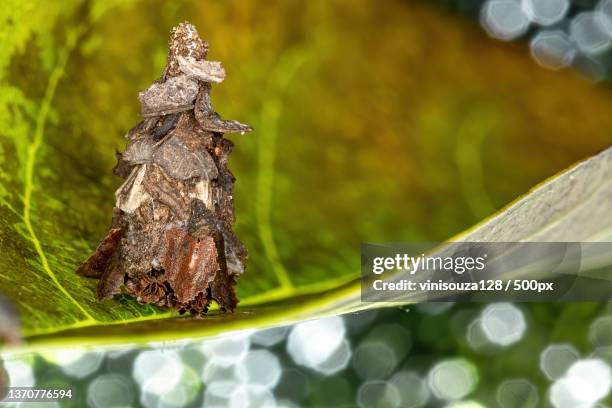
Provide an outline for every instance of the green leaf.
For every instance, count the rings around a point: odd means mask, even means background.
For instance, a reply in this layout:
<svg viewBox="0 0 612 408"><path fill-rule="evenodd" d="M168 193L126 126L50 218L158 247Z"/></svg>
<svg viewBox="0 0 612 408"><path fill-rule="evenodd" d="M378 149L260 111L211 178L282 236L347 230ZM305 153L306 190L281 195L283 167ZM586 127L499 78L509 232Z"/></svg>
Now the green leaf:
<svg viewBox="0 0 612 408"><path fill-rule="evenodd" d="M43 24L29 23L29 13L0 17L15 21L19 37L3 31L3 38L15 42L0 58L0 146L0 292L8 296L20 311L25 339L29 346L165 340L207 335L233 329L266 326L358 309L359 245L361 241L441 241L485 217L542 178L611 144L611 96L569 72L555 73L538 69L524 49L488 41L478 27L426 4L352 2L350 6L337 4L295 6L289 2L239 12L245 3L237 1L218 3L197 3L171 8L138 3L115 8L94 4L84 20L78 4L58 5ZM137 93L161 72L168 30L188 15L211 44L211 56L224 62L229 80L214 89L215 104L224 116L252 124L257 131L248 136L233 138L236 146L230 165L236 176L237 231L251 252L247 271L238 283L239 309L235 314L212 314L204 319L183 318L125 297L98 303L94 298L95 281L74 275L74 270L92 251L109 227L114 191L121 182L111 175L115 150L124 148L123 133L138 121ZM462 239L528 238L588 239L609 234L610 187L610 151L553 180L470 233ZM572 124L568 124L565 110L572 99Z"/></svg>
<svg viewBox="0 0 612 408"><path fill-rule="evenodd" d="M542 183L522 198L513 203L499 213L474 228L457 237L458 241L507 242L531 241L536 242L609 242L612 238L612 147L599 154Z"/></svg>

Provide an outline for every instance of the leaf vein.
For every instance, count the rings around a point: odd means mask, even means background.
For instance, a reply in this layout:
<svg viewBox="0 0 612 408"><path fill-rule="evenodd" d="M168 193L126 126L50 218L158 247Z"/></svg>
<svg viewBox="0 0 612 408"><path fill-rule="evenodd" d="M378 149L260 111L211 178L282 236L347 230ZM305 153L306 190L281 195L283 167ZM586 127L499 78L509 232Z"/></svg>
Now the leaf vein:
<svg viewBox="0 0 612 408"><path fill-rule="evenodd" d="M58 61L51 73L49 79L41 106L36 119L36 125L33 140L28 146L26 161L23 200L23 220L30 239L37 253L44 270L56 286L68 300L78 308L82 314L86 317L86 321L91 322L96 321L93 317L66 289L59 281L56 275L51 268L41 243L34 229L32 222L32 198L34 186L34 172L36 161L36 156L44 140L44 133L46 124L53 100L59 81L64 74L69 55L77 43L78 35L81 30L78 29L69 33L66 45L58 57Z"/></svg>

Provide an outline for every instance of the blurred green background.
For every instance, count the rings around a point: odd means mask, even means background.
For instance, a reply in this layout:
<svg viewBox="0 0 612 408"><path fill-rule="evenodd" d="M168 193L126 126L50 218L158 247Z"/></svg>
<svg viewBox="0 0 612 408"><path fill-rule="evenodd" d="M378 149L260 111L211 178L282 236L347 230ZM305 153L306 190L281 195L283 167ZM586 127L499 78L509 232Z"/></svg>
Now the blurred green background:
<svg viewBox="0 0 612 408"><path fill-rule="evenodd" d="M236 145L230 164L236 178L237 232L251 253L247 272L238 284L239 297L247 304L266 297L290 297L302 288L306 292L335 287L358 276L360 242L439 241L451 237L493 213L537 183L576 162L608 147L612 141L612 92L605 80L605 52L593 58L578 46L576 69L545 70L530 56L529 39L536 35L540 26L527 27L513 43L493 40L478 22L482 1L221 1L87 1L43 2L8 0L0 12L0 240L5 255L0 260L2 287L19 306L26 333L37 334L73 323L72 310L59 307L39 315L40 305L52 305L53 284L41 294L27 293L27 287L48 284L28 227L33 227L52 268L79 302L91 302L94 283L71 276L76 264L91 252L108 227L119 179L111 174L116 149L123 150L125 132L139 121L137 94L162 73L169 30L181 20L191 21L210 45L210 59L223 61L229 78L213 88L213 103L222 116L251 124L256 132L243 136L230 136ZM417 339L415 349L426 361L423 370L444 357L465 356L480 370L480 390L484 406L494 406L496 385L504 379L527 376L536 386L543 407L548 383L538 366L539 355L547 344L569 342L586 355L592 351L587 329L605 306L592 304L554 305L521 305L528 317L528 336L515 348L495 351L496 362L468 347L453 322L480 313L481 305L458 305L438 315L403 310L385 311L380 319L405 327ZM307 406L352 406L362 377L341 372L334 379L347 384L346 400L325 404L335 393L335 384L320 386L329 392L317 400L316 393L295 402ZM33 361L40 378L64 378L53 364L37 356ZM577 13L594 8L595 3L575 2L555 27L563 30ZM600 68L595 86L591 69L584 71L584 59ZM107 312L117 304L94 309L94 317L104 320ZM68 380L84 391L97 370L82 381ZM2 274L8 270L37 270L35 275ZM20 217L27 200L32 220ZM29 167L32 145L36 148L36 166ZM200 387L191 407L203 402ZM352 345L360 344L361 334L350 335ZM117 371L104 363L99 370ZM25 302L14 297L26 291Z"/></svg>

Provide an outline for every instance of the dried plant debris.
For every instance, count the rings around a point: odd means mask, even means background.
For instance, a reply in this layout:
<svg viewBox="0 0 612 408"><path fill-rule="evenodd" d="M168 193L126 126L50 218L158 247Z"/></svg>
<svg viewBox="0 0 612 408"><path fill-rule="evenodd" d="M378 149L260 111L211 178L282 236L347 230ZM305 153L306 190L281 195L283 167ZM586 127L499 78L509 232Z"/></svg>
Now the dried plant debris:
<svg viewBox="0 0 612 408"><path fill-rule="evenodd" d="M234 233L233 184L235 179L226 165L234 144L223 137L223 133L252 131L250 127L236 121L222 120L213 108L210 100L211 83L223 82L226 73L219 62L207 61L208 44L200 39L194 26L184 22L172 31L167 64L162 77L139 96L144 120L127 133L128 144L124 152L117 154L118 162L113 172L126 180L117 192L111 229L91 257L80 266L77 272L84 276L100 278L97 293L99 299L108 299L125 292L144 303L175 308L181 313L204 314L213 300L224 310L233 311L237 304L234 288L237 278L244 272L247 251Z"/></svg>

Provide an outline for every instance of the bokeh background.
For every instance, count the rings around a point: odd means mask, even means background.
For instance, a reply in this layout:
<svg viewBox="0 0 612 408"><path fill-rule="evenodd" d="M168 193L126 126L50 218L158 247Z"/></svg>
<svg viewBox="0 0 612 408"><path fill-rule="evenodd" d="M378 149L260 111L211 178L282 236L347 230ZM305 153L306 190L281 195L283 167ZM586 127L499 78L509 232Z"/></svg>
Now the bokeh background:
<svg viewBox="0 0 612 408"><path fill-rule="evenodd" d="M0 116L2 120L0 194L4 204L16 202L24 152L39 100L44 100L47 79L61 63L65 71L58 83L41 152L36 222L43 225L50 244L65 249L51 265L71 270L107 230L118 179L111 175L115 149L123 149L125 132L139 120L137 94L162 73L169 30L179 21L190 20L211 45L210 59L223 61L229 78L213 90L213 101L221 115L254 125L255 133L231 136L236 145L230 164L236 176L237 231L251 252L249 270L239 285L239 296L247 303L272 291L282 297L287 286L338 285L358 276L360 241L439 241L449 238L496 211L540 181L612 144L612 92L608 84L612 38L612 2L555 0L335 1L235 1L109 1L40 3L16 0L0 11L2 22ZM213 407L217 406L396 407L591 407L611 403L612 309L606 304L431 304L334 318L263 332L232 333L219 340L151 344L149 348L71 349L33 355L4 356L13 386L74 387L75 399L60 406ZM53 227L58 216L69 226ZM78 168L79 172L61 172L62 167Z"/></svg>
<svg viewBox="0 0 612 408"><path fill-rule="evenodd" d="M586 305L515 305L501 302L488 305L455 305L448 303L429 303L407 308L364 312L257 331L231 332L219 337L202 341L178 341L109 349L87 350L76 348L8 358L5 364L13 384L51 389L73 389L72 399L57 403L15 404L11 406L54 407L154 407L165 408L188 407L256 407L269 408L320 407L401 408L413 407L480 408L490 407L517 408L553 407L558 408L594 407L605 408L612 379L609 368L612 363L612 308Z"/></svg>

